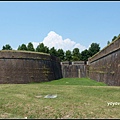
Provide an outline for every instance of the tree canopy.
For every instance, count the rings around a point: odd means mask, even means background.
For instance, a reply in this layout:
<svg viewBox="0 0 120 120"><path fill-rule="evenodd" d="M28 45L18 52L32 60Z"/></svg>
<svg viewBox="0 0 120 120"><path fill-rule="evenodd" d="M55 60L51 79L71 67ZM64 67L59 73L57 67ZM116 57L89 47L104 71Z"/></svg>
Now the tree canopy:
<svg viewBox="0 0 120 120"><path fill-rule="evenodd" d="M57 56L57 51L53 46L49 51L50 55Z"/></svg>
<svg viewBox="0 0 120 120"><path fill-rule="evenodd" d="M30 41L27 46L27 50L30 51L35 51L35 50L32 43Z"/></svg>
<svg viewBox="0 0 120 120"><path fill-rule="evenodd" d="M44 43L41 43L37 46L36 51L36 52L40 52L49 53L49 48L46 46L44 46Z"/></svg>
<svg viewBox="0 0 120 120"><path fill-rule="evenodd" d="M57 53L57 57L59 57L60 61L64 61L64 54L65 54L63 50L64 49L58 49Z"/></svg>
<svg viewBox="0 0 120 120"><path fill-rule="evenodd" d="M92 43L90 47L89 48L89 52L91 58L94 54L95 54L100 51L100 49L99 44L95 43Z"/></svg>
<svg viewBox="0 0 120 120"><path fill-rule="evenodd" d="M85 50L81 52L81 60L84 61L88 61L88 59L90 56L89 50L85 49Z"/></svg>
<svg viewBox="0 0 120 120"><path fill-rule="evenodd" d="M5 44L7 45L3 46L2 50L12 50L11 46L9 44Z"/></svg>
<svg viewBox="0 0 120 120"><path fill-rule="evenodd" d="M113 41L118 37L116 36L114 36L112 40Z"/></svg>
<svg viewBox="0 0 120 120"><path fill-rule="evenodd" d="M25 44L22 44L20 47L20 44L17 50L23 50L27 51L27 48Z"/></svg>
<svg viewBox="0 0 120 120"><path fill-rule="evenodd" d="M120 34L117 35L119 36L115 36L113 37L111 42L109 41L107 41L107 45L108 45L112 42L117 38L120 36Z"/></svg>
<svg viewBox="0 0 120 120"><path fill-rule="evenodd" d="M83 51L80 53L79 48L75 48L71 51L69 50L65 51L62 49L58 49L58 50L53 47L49 49L49 47L45 46L44 43L40 43L36 48L36 50L34 47L32 43L30 42L29 41L28 45L24 44L20 45L19 46L17 50L33 51L38 52L48 53L49 54L57 57L61 60L59 61L80 61L80 60L84 61L88 61L88 58L92 56L98 52L100 51L100 49L99 44L95 43L92 43L88 50L87 49ZM5 45L5 47L4 45L2 50L12 50L11 46L8 44Z"/></svg>
<svg viewBox="0 0 120 120"><path fill-rule="evenodd" d="M71 61L72 59L72 54L70 50L67 50L65 54L65 60L67 61Z"/></svg>
<svg viewBox="0 0 120 120"><path fill-rule="evenodd" d="M72 54L72 60L75 61L79 61L80 59L80 55L81 57L79 50L79 48L74 48Z"/></svg>

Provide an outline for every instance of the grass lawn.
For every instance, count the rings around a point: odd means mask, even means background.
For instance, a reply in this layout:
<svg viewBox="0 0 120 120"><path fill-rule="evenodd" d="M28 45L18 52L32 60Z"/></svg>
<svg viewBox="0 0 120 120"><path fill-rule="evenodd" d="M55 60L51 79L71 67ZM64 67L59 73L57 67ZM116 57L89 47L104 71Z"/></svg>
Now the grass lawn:
<svg viewBox="0 0 120 120"><path fill-rule="evenodd" d="M75 85L88 86L106 86L106 84L102 82L97 82L94 80L92 80L88 78L62 78L62 79L50 81L51 82L42 82L42 84L55 85Z"/></svg>
<svg viewBox="0 0 120 120"><path fill-rule="evenodd" d="M80 118L78 119L91 118L120 118L120 103L120 91L120 87L114 86L108 86L102 83L97 82L86 78L63 78L65 79L56 80L49 82L38 83L26 84L0 84L0 118L26 118L24 117L31 118L47 119L54 118L52 119L62 118L67 119L71 118L73 119ZM45 98L43 97L49 94L57 94L57 98ZM117 103L113 105L112 104L112 103ZM110 104L111 101L111 106Z"/></svg>

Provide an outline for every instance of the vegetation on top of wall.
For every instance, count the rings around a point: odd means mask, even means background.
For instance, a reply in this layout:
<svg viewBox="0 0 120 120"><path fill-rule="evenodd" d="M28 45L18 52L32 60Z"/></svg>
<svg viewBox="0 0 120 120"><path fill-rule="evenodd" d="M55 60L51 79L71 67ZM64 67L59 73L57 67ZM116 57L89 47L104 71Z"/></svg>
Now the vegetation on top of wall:
<svg viewBox="0 0 120 120"><path fill-rule="evenodd" d="M97 55L98 54L112 44L120 38L120 33L118 36L114 36L112 40L112 42L109 42L108 40L108 45L105 47L100 51L100 47L99 44L95 43L92 43L90 47L89 48L84 50L80 52L79 49L80 48L75 48L71 51L69 50L63 51L63 49L58 49L58 50L54 47L50 48L44 45L44 43L39 43L39 44L36 48L36 50L34 47L32 43L33 42L29 42L27 46L26 44L19 45L17 50L28 51L30 53L32 50L32 53L39 53L40 51L40 54L44 54L45 52L46 56L48 54L55 56L59 58L61 62L64 61L88 61L88 57L90 59ZM3 46L2 50L13 50L11 46L9 44L5 44L7 45Z"/></svg>
<svg viewBox="0 0 120 120"><path fill-rule="evenodd" d="M0 50L0 52L16 52L27 53L40 54L49 55L50 57L50 54L49 53L37 52L30 51L18 50Z"/></svg>
<svg viewBox="0 0 120 120"><path fill-rule="evenodd" d="M92 59L93 58L104 50L110 46L115 42L120 39L120 35L116 38L110 43L101 50L95 54L91 57L88 59Z"/></svg>
<svg viewBox="0 0 120 120"><path fill-rule="evenodd" d="M109 41L107 42L108 46L109 44L119 38L117 37L120 37L120 34L117 36L115 36L113 37L111 42Z"/></svg>
<svg viewBox="0 0 120 120"><path fill-rule="evenodd" d="M59 58L61 62L64 61L88 61L88 58L92 56L97 52L100 50L99 44L95 43L92 43L88 50L86 49L80 53L80 52L79 48L75 48L71 51L69 50L63 51L63 49L58 49L58 50L54 47L53 47L49 49L50 48L46 46L42 43L39 44L35 50L34 47L32 43L31 42L26 46L25 44L19 45L18 49L16 50L22 51L20 50L25 51L27 51L32 52L30 51L37 53L41 52L49 54L53 56L55 56ZM2 50L13 50L11 46L8 43L5 47L4 45Z"/></svg>

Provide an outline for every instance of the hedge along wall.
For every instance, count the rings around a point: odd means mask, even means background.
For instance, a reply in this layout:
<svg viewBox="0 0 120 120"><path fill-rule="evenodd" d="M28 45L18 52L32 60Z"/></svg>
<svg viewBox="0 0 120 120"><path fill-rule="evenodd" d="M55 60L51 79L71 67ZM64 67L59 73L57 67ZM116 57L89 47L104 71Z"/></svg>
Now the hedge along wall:
<svg viewBox="0 0 120 120"><path fill-rule="evenodd" d="M48 81L58 79L62 77L60 62L57 58L48 54L42 54L35 52L12 51L13 50L8 51L2 50L4 51L0 51L0 83L22 83L39 82Z"/></svg>
<svg viewBox="0 0 120 120"><path fill-rule="evenodd" d="M106 83L106 84L111 85L120 86L120 37L118 37L118 38L106 47L103 49L98 53L91 58L89 58L89 74L88 76L93 79L98 81Z"/></svg>

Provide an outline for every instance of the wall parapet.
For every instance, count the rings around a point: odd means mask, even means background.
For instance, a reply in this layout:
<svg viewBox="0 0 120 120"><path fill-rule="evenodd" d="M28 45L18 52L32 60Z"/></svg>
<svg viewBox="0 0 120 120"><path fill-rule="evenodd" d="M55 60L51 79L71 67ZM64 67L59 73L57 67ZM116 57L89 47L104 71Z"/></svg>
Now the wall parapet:
<svg viewBox="0 0 120 120"><path fill-rule="evenodd" d="M46 53L38 52L24 51L22 51L18 50L20 51L10 50L0 50L0 59L4 59L2 58L9 59L31 59L46 60L50 60L59 61L60 63L60 60L56 57Z"/></svg>

